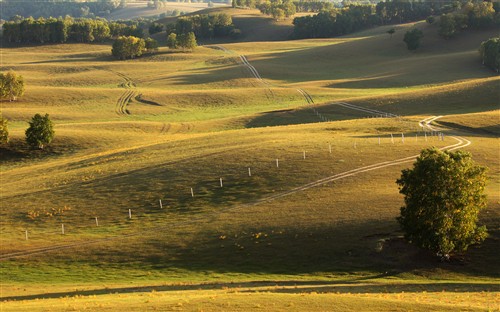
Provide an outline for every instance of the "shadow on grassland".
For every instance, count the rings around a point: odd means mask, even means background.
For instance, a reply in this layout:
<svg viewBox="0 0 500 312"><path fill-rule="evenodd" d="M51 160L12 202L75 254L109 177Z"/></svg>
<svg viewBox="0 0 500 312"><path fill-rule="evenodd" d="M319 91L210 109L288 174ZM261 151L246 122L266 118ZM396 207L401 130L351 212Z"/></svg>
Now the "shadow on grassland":
<svg viewBox="0 0 500 312"><path fill-rule="evenodd" d="M500 291L500 285L497 283L472 283L448 282L431 284L417 283L399 283L395 284L385 283L379 283L373 284L364 281L381 276L370 276L366 278L330 281L321 281L287 280L236 282L204 283L177 285L147 286L135 287L107 288L88 290L62 292L17 296L12 296L0 298L0 301L12 301L29 300L83 296L155 292L219 290L233 291L238 293L261 292L263 291L275 293L307 293L314 292L319 293L356 294L383 293L387 294L404 292L409 293L426 291L427 292L454 292L458 293L477 292L496 292Z"/></svg>

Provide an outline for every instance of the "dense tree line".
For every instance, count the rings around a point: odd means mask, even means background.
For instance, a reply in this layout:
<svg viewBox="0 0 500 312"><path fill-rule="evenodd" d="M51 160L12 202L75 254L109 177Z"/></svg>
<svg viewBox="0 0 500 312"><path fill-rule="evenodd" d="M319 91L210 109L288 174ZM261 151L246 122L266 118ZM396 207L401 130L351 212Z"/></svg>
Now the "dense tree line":
<svg viewBox="0 0 500 312"><path fill-rule="evenodd" d="M1 5L2 7L2 19L9 19L17 15L39 17L61 16L86 17L93 17L98 16L105 17L118 8L124 6L125 0L102 0L81 2L81 1L43 0L32 0L28 1L10 0L3 0Z"/></svg>
<svg viewBox="0 0 500 312"><path fill-rule="evenodd" d="M500 6L494 7L493 3L489 2L468 2L463 5L456 8L456 11L441 15L439 25L439 34L443 37L447 39L454 37L457 34L468 28L478 29L485 28L500 24Z"/></svg>
<svg viewBox="0 0 500 312"><path fill-rule="evenodd" d="M290 17L296 13L296 7L292 0L266 0L259 3L258 7L261 12L266 15L271 15L274 19L279 20Z"/></svg>
<svg viewBox="0 0 500 312"><path fill-rule="evenodd" d="M226 14L214 14L212 15L201 15L187 16L178 18L174 25L167 25L167 33L175 32L177 36L193 32L197 38L211 39L212 38L219 37L234 36L237 32L232 22L232 18Z"/></svg>
<svg viewBox="0 0 500 312"><path fill-rule="evenodd" d="M35 19L30 17L14 21L6 22L3 26L3 37L7 42L16 43L54 43L77 42L102 42L120 36L131 36L142 37L143 33L142 28L138 27L137 23L109 22L104 19L94 19L80 18L74 19L69 17L63 18L41 18Z"/></svg>
<svg viewBox="0 0 500 312"><path fill-rule="evenodd" d="M479 51L483 64L493 69L498 73L500 72L500 37L495 37L481 43Z"/></svg>
<svg viewBox="0 0 500 312"><path fill-rule="evenodd" d="M318 12L330 10L334 8L334 6L332 2L325 1L309 0L301 0L299 1L294 1L293 4L294 2L296 8L296 12Z"/></svg>
<svg viewBox="0 0 500 312"><path fill-rule="evenodd" d="M350 5L341 9L334 9L327 11L321 12L315 15L295 18L293 22L294 26L294 32L293 34L295 38L321 38L344 35L358 30L380 24L380 20L375 13L375 6L371 5Z"/></svg>
<svg viewBox="0 0 500 312"><path fill-rule="evenodd" d="M294 37L302 38L328 37L342 35L365 28L378 25L403 23L427 19L432 23L431 15L441 15L440 27L439 33L444 37L449 38L467 28L485 28L500 23L500 3L484 2L457 1L451 4L438 1L428 1L416 2L404 0L388 0L375 4L361 5L357 4L346 5L342 8L323 11L313 16L298 17L294 19Z"/></svg>
<svg viewBox="0 0 500 312"><path fill-rule="evenodd" d="M386 1L377 3L376 8L376 14L382 24L389 24L402 23L414 21L421 20L426 18L434 12L435 8L431 3L427 2L418 2L398 0L393 0L391 1Z"/></svg>

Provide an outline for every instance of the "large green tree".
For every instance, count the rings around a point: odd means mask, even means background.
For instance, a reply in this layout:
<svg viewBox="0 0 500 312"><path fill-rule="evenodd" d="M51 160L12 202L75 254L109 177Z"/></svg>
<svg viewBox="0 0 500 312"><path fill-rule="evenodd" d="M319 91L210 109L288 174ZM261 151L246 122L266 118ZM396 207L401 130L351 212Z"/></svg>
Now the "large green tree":
<svg viewBox="0 0 500 312"><path fill-rule="evenodd" d="M486 180L486 168L476 164L469 153L461 151L451 152L447 151L443 152L435 148L430 148L422 151L411 169L403 169L401 177L396 181L404 198L405 205L401 208L401 214L397 219L405 234L406 239L418 246L435 252L445 260L455 253L466 251L469 245L483 241L487 237L486 227L477 225L479 211L486 207L486 197L484 191Z"/></svg>
<svg viewBox="0 0 500 312"><path fill-rule="evenodd" d="M190 32L186 34L181 34L177 36L177 42L179 47L186 50L192 50L196 48L197 46L196 38L194 32Z"/></svg>
<svg viewBox="0 0 500 312"><path fill-rule="evenodd" d="M483 64L493 69L498 73L500 70L500 37L495 37L481 43L479 51L480 53Z"/></svg>
<svg viewBox="0 0 500 312"><path fill-rule="evenodd" d="M406 32L403 40L407 45L408 50L412 51L417 49L420 45L421 40L423 37L423 32L416 28L413 29Z"/></svg>
<svg viewBox="0 0 500 312"><path fill-rule="evenodd" d="M55 133L53 128L53 124L48 115L42 116L39 114L35 114L29 124L29 128L25 131L26 137L26 141L31 147L40 149L44 149L44 147L52 142Z"/></svg>
<svg viewBox="0 0 500 312"><path fill-rule="evenodd" d="M25 90L24 85L24 80L23 76L19 75L10 69L7 73L0 73L0 97L9 99L9 101L15 101L18 97L23 95Z"/></svg>

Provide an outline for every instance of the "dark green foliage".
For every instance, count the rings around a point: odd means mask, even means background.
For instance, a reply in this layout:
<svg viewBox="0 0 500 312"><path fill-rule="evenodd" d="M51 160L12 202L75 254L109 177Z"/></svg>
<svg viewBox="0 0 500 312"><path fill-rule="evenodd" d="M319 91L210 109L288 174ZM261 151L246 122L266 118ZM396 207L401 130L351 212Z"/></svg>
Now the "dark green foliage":
<svg viewBox="0 0 500 312"><path fill-rule="evenodd" d="M393 1L385 1L377 3L376 8L376 14L380 19L383 24L403 23L408 22L420 20L424 19L432 13L432 8L431 3L427 2L415 2L395 0Z"/></svg>
<svg viewBox="0 0 500 312"><path fill-rule="evenodd" d="M115 58L123 60L126 59L130 59L141 56L146 50L146 45L144 39L139 38L131 36L121 36L117 38L113 44L112 50L112 54Z"/></svg>
<svg viewBox="0 0 500 312"><path fill-rule="evenodd" d="M332 2L323 1L305 0L299 0L301 1L297 1L293 2L296 8L297 13L298 12L317 12L326 11L330 10L334 8L334 6Z"/></svg>
<svg viewBox="0 0 500 312"><path fill-rule="evenodd" d="M177 35L174 33L170 33L167 38L167 47L170 49L177 49L178 45L177 40Z"/></svg>
<svg viewBox="0 0 500 312"><path fill-rule="evenodd" d="M423 37L423 32L416 28L413 29L406 32L403 40L407 45L408 50L412 51L417 49L420 45L421 40Z"/></svg>
<svg viewBox="0 0 500 312"><path fill-rule="evenodd" d="M254 0L233 0L232 5L234 7L240 7L255 8L256 6L256 1Z"/></svg>
<svg viewBox="0 0 500 312"><path fill-rule="evenodd" d="M18 97L23 95L25 90L24 85L24 80L23 76L19 75L10 69L7 73L0 73L0 98L7 98L11 101L15 101Z"/></svg>
<svg viewBox="0 0 500 312"><path fill-rule="evenodd" d="M17 15L24 16L43 17L47 18L53 16L93 17L94 16L106 16L119 7L121 1L113 0L85 1L37 1L33 0L29 1L9 0L3 0L1 5L2 9L2 18L7 20Z"/></svg>
<svg viewBox="0 0 500 312"><path fill-rule="evenodd" d="M290 17L296 13L296 7L294 3L290 0L272 0L268 1L264 1L260 3L258 7L262 14L271 15L274 19L279 20L285 17Z"/></svg>
<svg viewBox="0 0 500 312"><path fill-rule="evenodd" d="M405 233L406 239L419 247L431 250L443 258L447 258L454 253L466 251L469 245L483 241L487 237L486 227L477 227L478 215L480 210L486 207L486 199L484 192L486 181L486 168L475 164L469 153L461 151L451 152L443 152L435 148L430 148L422 151L411 169L402 170L401 178L396 181L404 198L405 204L401 209L401 215L397 219Z"/></svg>
<svg viewBox="0 0 500 312"><path fill-rule="evenodd" d="M455 35L468 28L485 28L495 26L495 19L500 17L499 13L495 11L493 4L490 2L468 2L460 9L456 8L453 12L441 15L439 26L439 34L443 37L447 39L454 37Z"/></svg>
<svg viewBox="0 0 500 312"><path fill-rule="evenodd" d="M479 51L483 64L491 68L497 72L500 72L500 37L494 37L496 38L491 38L481 43Z"/></svg>
<svg viewBox="0 0 500 312"><path fill-rule="evenodd" d="M163 31L164 25L159 23L158 23L155 22L150 25L148 30L150 35L152 35L159 32Z"/></svg>
<svg viewBox="0 0 500 312"><path fill-rule="evenodd" d="M381 24L378 18L375 14L375 7L372 5L350 5L342 9L335 9L328 11L324 11L312 16L296 17L293 22L294 26L294 31L293 36L296 38L323 38L344 35L359 30Z"/></svg>
<svg viewBox="0 0 500 312"><path fill-rule="evenodd" d="M103 42L121 35L130 36L143 37L142 29L135 23L109 22L104 19L94 19L82 18L74 19L69 17L56 19L54 18L43 19L45 18L34 19L30 17L25 19L21 18L14 21L6 22L3 27L3 35L6 41L14 43L54 43L77 42L87 43L92 42Z"/></svg>
<svg viewBox="0 0 500 312"><path fill-rule="evenodd" d="M9 121L5 118L4 118L0 113L0 144L5 144L9 142L8 122Z"/></svg>
<svg viewBox="0 0 500 312"><path fill-rule="evenodd" d="M216 37L225 37L230 36L232 32L235 28L233 24L232 19L228 14L215 14L211 15L199 15L180 17L174 27L176 35L187 34L192 31L197 38L206 38L208 39Z"/></svg>
<svg viewBox="0 0 500 312"><path fill-rule="evenodd" d="M158 42L155 40L151 38L147 38L145 41L145 48L147 53L153 53L158 51L159 47Z"/></svg>
<svg viewBox="0 0 500 312"><path fill-rule="evenodd" d="M190 32L186 34L180 34L177 38L178 47L179 47L185 50L192 50L196 48L197 46L196 38L194 32Z"/></svg>
<svg viewBox="0 0 500 312"><path fill-rule="evenodd" d="M52 122L47 113L43 118L40 114L36 114L29 123L29 128L25 131L26 137L26 143L33 148L43 149L46 145L50 144L54 137L55 132L54 131Z"/></svg>
<svg viewBox="0 0 500 312"><path fill-rule="evenodd" d="M433 24L435 21L435 17L431 15L432 16L427 17L426 22L429 24Z"/></svg>

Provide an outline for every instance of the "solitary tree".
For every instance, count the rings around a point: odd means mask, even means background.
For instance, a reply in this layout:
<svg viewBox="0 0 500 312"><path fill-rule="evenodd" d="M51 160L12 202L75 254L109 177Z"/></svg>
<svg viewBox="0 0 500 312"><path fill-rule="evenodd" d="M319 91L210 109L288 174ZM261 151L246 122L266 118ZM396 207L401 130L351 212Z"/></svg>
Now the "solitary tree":
<svg viewBox="0 0 500 312"><path fill-rule="evenodd" d="M0 73L0 96L3 98L7 97L10 101L14 101L20 96L24 95L24 81L23 76L19 75L10 69L7 73Z"/></svg>
<svg viewBox="0 0 500 312"><path fill-rule="evenodd" d="M391 40L394 33L395 33L395 29L393 28L389 29L387 32L390 36Z"/></svg>
<svg viewBox="0 0 500 312"><path fill-rule="evenodd" d="M420 46L420 42L423 37L423 32L416 28L413 29L406 32L403 40L407 45L408 50L415 50Z"/></svg>
<svg viewBox="0 0 500 312"><path fill-rule="evenodd" d="M451 152L443 152L435 148L430 148L422 151L411 169L402 170L401 178L396 181L404 198L405 205L401 209L401 214L397 219L405 234L405 239L418 246L433 251L443 259L448 259L454 253L466 251L469 245L483 241L487 235L486 226L477 226L479 211L486 207L486 197L483 193L486 181L486 168L475 164L469 153L461 151Z"/></svg>
<svg viewBox="0 0 500 312"><path fill-rule="evenodd" d="M177 39L177 35L174 33L170 33L167 38L167 45L169 49L177 49L178 45Z"/></svg>
<svg viewBox="0 0 500 312"><path fill-rule="evenodd" d="M4 144L8 143L9 139L8 124L8 120L5 118L0 114L0 144Z"/></svg>
<svg viewBox="0 0 500 312"><path fill-rule="evenodd" d="M177 40L178 46L182 48L182 49L191 50L195 49L197 46L196 38L194 33L193 32L189 32L186 34L180 34L177 38Z"/></svg>
<svg viewBox="0 0 500 312"><path fill-rule="evenodd" d="M40 114L35 114L29 124L29 128L25 131L26 136L26 140L29 145L34 148L44 149L46 145L50 144L53 139L54 135L53 125L47 113L43 118Z"/></svg>

